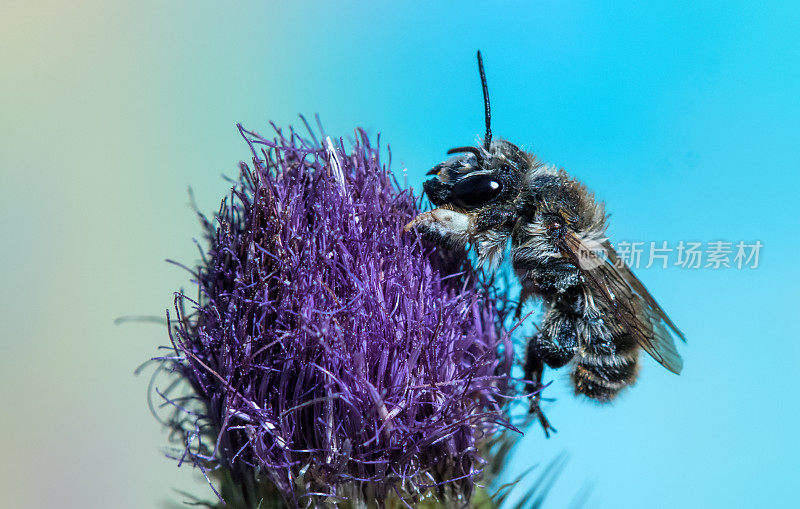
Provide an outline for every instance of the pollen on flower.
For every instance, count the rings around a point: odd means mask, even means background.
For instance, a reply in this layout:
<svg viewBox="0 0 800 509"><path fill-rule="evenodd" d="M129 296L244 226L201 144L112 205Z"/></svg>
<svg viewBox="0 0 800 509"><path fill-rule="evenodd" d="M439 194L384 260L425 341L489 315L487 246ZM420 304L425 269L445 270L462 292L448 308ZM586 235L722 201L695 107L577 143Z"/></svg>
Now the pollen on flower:
<svg viewBox="0 0 800 509"><path fill-rule="evenodd" d="M241 163L238 180L212 220L201 217L209 245L194 272L197 297L178 292L170 322L171 354L159 358L162 368L176 372L190 390L184 394L174 387L157 392L173 410L169 422L181 445L176 456L218 479L217 494L231 506L255 507L270 495L289 507L315 505L318 501L383 503L393 497L412 505L429 495L467 500L486 463L480 452L481 443L509 425L504 411L513 349L501 325L504 318L497 296L461 251L440 251L403 228L420 212L413 192L401 189L362 130L348 153L342 141L308 139L276 129L271 139L239 128L252 153L252 165Z"/></svg>

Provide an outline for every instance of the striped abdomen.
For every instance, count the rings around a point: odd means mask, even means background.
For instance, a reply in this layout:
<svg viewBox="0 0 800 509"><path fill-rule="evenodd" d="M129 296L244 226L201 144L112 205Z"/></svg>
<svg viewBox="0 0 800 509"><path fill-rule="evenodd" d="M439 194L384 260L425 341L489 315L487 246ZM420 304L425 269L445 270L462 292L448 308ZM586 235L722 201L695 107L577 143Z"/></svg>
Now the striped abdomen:
<svg viewBox="0 0 800 509"><path fill-rule="evenodd" d="M635 382L638 370L639 346L631 336L620 331L612 333L610 337L606 339L595 334L590 334L579 348L575 357L576 363L571 377L577 394L582 394L599 401L608 401L612 399L625 387Z"/></svg>

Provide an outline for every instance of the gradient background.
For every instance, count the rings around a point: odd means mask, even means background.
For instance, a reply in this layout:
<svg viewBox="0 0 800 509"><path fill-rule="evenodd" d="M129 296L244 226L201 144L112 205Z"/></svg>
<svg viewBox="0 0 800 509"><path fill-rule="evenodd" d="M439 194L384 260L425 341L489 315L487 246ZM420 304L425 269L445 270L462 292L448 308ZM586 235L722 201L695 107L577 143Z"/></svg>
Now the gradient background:
<svg viewBox="0 0 800 509"><path fill-rule="evenodd" d="M800 157L800 7L779 3L722 2L697 8L696 2L494 2L403 3L402 9L345 1L326 3L237 2L235 7L206 2L5 1L0 9L1 100L0 145L0 252L2 351L0 358L3 452L0 470L1 506L12 508L144 508L182 499L172 488L210 494L196 475L161 456L167 438L145 407L146 376L134 377L132 370L168 340L162 327L149 324L112 325L113 318L129 314L162 315L187 275L162 261L164 257L193 263L199 226L187 205L186 186L193 186L202 210L213 211L228 187L219 175L234 175L237 161L250 157L234 126L237 120L252 128L297 122L295 114L320 112L329 132L347 136L360 125L392 144L395 171L408 167L409 182L418 189L426 170L444 158L445 149L474 142L482 131L481 100L474 59L475 48L484 50L493 104L494 132L572 171L610 204L613 239L762 241L761 266L755 270L642 269L637 272L688 336L685 373L678 378L646 359L640 383L610 408L570 398L566 372L556 372L549 415L560 432L548 441L534 428L523 440L508 477L567 450L571 459L552 491L547 507L566 507L584 486L593 486L585 507L785 507L793 505L800 466L797 430L798 408L798 200Z"/></svg>

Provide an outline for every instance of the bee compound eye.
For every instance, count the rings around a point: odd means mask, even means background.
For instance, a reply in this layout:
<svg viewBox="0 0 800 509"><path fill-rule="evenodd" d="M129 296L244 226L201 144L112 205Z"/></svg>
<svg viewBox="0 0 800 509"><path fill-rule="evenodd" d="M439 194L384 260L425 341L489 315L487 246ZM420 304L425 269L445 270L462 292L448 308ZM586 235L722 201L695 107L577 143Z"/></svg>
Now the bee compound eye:
<svg viewBox="0 0 800 509"><path fill-rule="evenodd" d="M452 193L452 198L455 203L466 208L474 208L485 204L497 197L502 190L502 184L489 175L475 175L465 177L454 185Z"/></svg>

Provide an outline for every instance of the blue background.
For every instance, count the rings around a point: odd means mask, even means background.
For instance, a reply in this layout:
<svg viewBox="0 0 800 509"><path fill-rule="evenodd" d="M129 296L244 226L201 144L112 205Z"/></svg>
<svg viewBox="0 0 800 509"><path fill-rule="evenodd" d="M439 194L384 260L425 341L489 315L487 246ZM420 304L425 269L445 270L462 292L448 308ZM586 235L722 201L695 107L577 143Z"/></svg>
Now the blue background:
<svg viewBox="0 0 800 509"><path fill-rule="evenodd" d="M560 432L547 441L536 428L525 434L507 476L568 451L570 457L545 506L565 507L590 485L586 507L787 507L796 499L798 391L798 171L800 167L800 8L788 2L510 2L302 3L238 3L236 7L200 2L10 2L2 18L3 102L0 220L3 234L0 385L6 408L2 425L7 450L0 477L9 507L148 507L179 498L170 488L209 494L197 477L160 456L165 437L144 406L146 377L133 378L132 370L166 340L160 326L112 326L114 317L130 314L161 315L187 276L161 259L195 260L191 238L200 231L187 205L185 186L193 185L202 210L213 211L228 187L219 174L234 175L236 162L249 156L234 123L266 131L266 122L297 123L296 114L319 112L329 132L348 136L357 125L391 143L396 172L406 167L409 183L419 190L425 171L444 158L447 148L475 142L482 134L482 106L473 52L484 51L493 107L494 131L579 177L609 205L612 240L763 242L758 269L640 269L637 273L687 335L685 372L678 378L646 358L638 385L608 407L572 398L566 371L555 372L548 414Z"/></svg>

